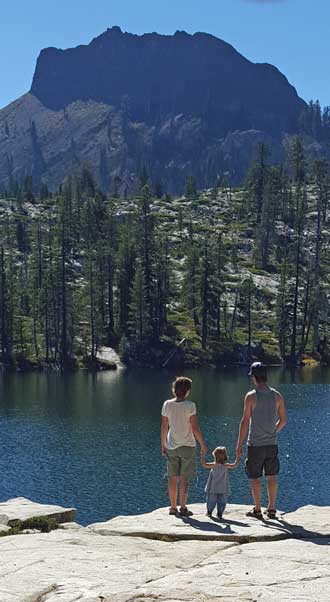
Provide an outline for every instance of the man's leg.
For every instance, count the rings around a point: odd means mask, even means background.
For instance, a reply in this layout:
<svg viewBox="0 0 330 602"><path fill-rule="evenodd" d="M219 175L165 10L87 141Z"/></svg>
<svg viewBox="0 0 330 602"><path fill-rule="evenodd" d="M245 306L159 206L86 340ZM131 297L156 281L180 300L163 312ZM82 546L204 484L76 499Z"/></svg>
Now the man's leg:
<svg viewBox="0 0 330 602"><path fill-rule="evenodd" d="M245 464L245 469L247 475L251 481L252 495L253 495L255 511L259 513L261 510L261 498L262 488L261 477L263 473L264 455L265 449L264 447L248 446L247 451L247 456Z"/></svg>
<svg viewBox="0 0 330 602"><path fill-rule="evenodd" d="M178 477L170 477L168 480L168 489L171 507L173 509L177 507L177 502L178 482Z"/></svg>
<svg viewBox="0 0 330 602"><path fill-rule="evenodd" d="M261 510L261 500L262 486L261 481L258 477L258 479L251 479L252 493L254 501L255 510L258 512L262 511Z"/></svg>
<svg viewBox="0 0 330 602"><path fill-rule="evenodd" d="M276 476L268 476L267 479L268 501L269 499L268 508L270 510L275 510L276 508L277 485L277 481Z"/></svg>
<svg viewBox="0 0 330 602"><path fill-rule="evenodd" d="M183 476L181 477L180 478L180 505L182 509L186 508L187 504L188 493L189 487L189 482L187 478Z"/></svg>
<svg viewBox="0 0 330 602"><path fill-rule="evenodd" d="M277 444L272 446L267 446L267 456L265 462L265 474L267 478L267 482L268 498L269 501L268 506L268 510L274 511L276 508L277 484L277 480L276 476L279 472L280 468L280 464L278 454L278 448Z"/></svg>

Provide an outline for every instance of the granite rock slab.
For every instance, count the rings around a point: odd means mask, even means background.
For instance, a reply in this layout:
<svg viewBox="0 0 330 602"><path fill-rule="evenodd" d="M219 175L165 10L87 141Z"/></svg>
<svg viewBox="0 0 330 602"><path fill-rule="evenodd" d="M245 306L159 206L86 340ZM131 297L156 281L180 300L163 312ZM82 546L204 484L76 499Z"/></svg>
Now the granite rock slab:
<svg viewBox="0 0 330 602"><path fill-rule="evenodd" d="M196 566L205 561L214 553L218 553L232 546L224 542L190 542L169 543L150 540L120 537L103 537L84 528L78 531L57 530L47 534L18 535L0 538L0 602L7 602L85 602L102 602L108 598L113 601L115 595L122 596L124 600L134 599L135 593L140 594L137 589L153 583L160 579L174 574L178 571L185 571L191 566Z"/></svg>
<svg viewBox="0 0 330 602"><path fill-rule="evenodd" d="M329 598L330 586L329 543L327 539L264 541L241 545L233 542L192 540L168 542L140 538L115 536L105 537L85 528L77 532L59 530L46 534L20 535L0 538L0 602L124 602L275 602L326 602Z"/></svg>
<svg viewBox="0 0 330 602"><path fill-rule="evenodd" d="M75 508L66 508L55 505L42 504L31 501L23 497L11 499L5 502L0 503L0 514L6 517L5 524L11 525L16 520L24 521L30 518L41 517L54 518L58 523L69 522L73 522L75 517Z"/></svg>
<svg viewBox="0 0 330 602"><path fill-rule="evenodd" d="M167 508L161 508L149 513L136 516L119 516L108 521L90 525L88 529L103 535L116 535L157 539L167 541L190 540L219 540L246 543L257 541L277 540L295 537L314 538L330 536L330 508L318 508L311 506L307 506L289 514L278 512L276 520L270 520L265 517L261 521L245 515L251 507L242 505L228 505L221 521L217 519L206 516L204 504L195 504L188 507L193 511L193 516L188 518L181 518L177 516L169 516Z"/></svg>
<svg viewBox="0 0 330 602"><path fill-rule="evenodd" d="M278 513L278 521L259 521L245 516L246 506L229 505L221 524L206 518L204 505L194 505L191 520L168 516L168 509L164 508L141 516L119 517L98 525L87 527L72 525L47 533L33 533L0 538L0 602L106 602L326 602L330 595L330 537L328 533L330 518L330 508L307 506L291 513ZM212 525L229 532L208 535Z"/></svg>

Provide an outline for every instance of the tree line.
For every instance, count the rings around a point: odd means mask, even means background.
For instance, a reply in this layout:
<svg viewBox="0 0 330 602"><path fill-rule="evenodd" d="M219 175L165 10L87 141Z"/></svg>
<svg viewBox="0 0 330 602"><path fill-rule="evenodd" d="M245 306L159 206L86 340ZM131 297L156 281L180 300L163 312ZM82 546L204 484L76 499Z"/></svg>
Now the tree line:
<svg viewBox="0 0 330 602"><path fill-rule="evenodd" d="M208 193L197 191L193 177L188 178L185 197L176 208L175 218L165 219L154 210L154 195L147 174L142 175L139 192L120 209L120 199L107 197L96 188L92 175L86 167L80 177L69 177L57 193L51 196L44 184L37 195L30 177L2 202L3 212L0 225L0 356L4 364L23 366L31 360L67 369L75 366L78 358L93 366L101 346L119 348L124 360L138 363L163 344L174 345L183 332L195 342L196 353L219 364L229 353L234 360L238 344L246 350L245 359L252 357L258 333L267 322L271 336L277 340L280 356L293 364L306 352L325 355L327 348L328 269L329 253L326 237L329 207L330 170L328 161L318 160L308 167L301 140L297 138L292 142L286 165L273 167L269 161L269 148L261 144L238 197L221 175ZM213 226L199 217L199 209L209 200L220 203L226 197L227 213L232 216L232 224L225 228L222 219ZM276 295L272 300L255 282L254 274L269 274L277 282ZM238 233L243 232L252 242L252 254L245 270ZM173 207L173 200L164 194L161 205L165 210ZM307 219L308 210L314 213L312 221Z"/></svg>

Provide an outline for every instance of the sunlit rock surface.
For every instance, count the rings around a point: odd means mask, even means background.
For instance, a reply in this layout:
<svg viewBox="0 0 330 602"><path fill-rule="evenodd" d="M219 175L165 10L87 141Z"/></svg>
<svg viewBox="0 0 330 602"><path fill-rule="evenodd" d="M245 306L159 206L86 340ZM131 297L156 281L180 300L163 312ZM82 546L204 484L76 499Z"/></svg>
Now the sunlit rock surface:
<svg viewBox="0 0 330 602"><path fill-rule="evenodd" d="M279 513L279 521L259 521L245 517L246 507L230 505L221 523L207 518L202 505L193 505L194 516L184 520L168 516L168 509L163 509L141 516L119 517L102 524L78 529L67 525L65 530L60 529L47 534L18 535L0 538L0 602L155 602L274 601L324 601L328 599L330 588L329 547L330 535L330 508L305 507L289 514ZM168 534L168 541L162 536Z"/></svg>

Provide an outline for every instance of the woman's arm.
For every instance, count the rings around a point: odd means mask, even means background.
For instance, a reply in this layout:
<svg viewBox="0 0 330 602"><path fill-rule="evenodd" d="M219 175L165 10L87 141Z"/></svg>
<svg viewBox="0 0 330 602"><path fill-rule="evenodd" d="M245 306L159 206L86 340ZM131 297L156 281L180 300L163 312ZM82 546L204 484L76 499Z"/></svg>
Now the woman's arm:
<svg viewBox="0 0 330 602"><path fill-rule="evenodd" d="M166 441L168 430L168 418L164 416L162 416L161 431L161 445L162 455L166 455L167 453L166 445Z"/></svg>
<svg viewBox="0 0 330 602"><path fill-rule="evenodd" d="M190 416L190 421L192 430L195 437L199 443L201 447L202 452L205 456L207 450L198 422L196 414Z"/></svg>

